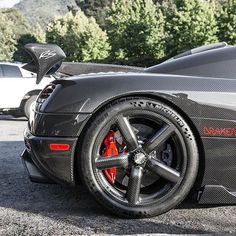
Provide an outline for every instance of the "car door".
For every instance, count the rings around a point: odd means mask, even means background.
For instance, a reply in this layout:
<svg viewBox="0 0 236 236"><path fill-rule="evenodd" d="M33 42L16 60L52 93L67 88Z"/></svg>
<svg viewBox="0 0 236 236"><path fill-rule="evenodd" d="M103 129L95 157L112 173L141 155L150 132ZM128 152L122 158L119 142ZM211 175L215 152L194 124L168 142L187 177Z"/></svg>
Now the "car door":
<svg viewBox="0 0 236 236"><path fill-rule="evenodd" d="M32 82L28 77L28 80L24 79L20 69L19 66L10 64L1 64L0 67L0 72L1 70L0 77L0 107L1 109L6 108L17 108L19 107L23 97L28 92L30 87L32 87L35 82L34 79Z"/></svg>

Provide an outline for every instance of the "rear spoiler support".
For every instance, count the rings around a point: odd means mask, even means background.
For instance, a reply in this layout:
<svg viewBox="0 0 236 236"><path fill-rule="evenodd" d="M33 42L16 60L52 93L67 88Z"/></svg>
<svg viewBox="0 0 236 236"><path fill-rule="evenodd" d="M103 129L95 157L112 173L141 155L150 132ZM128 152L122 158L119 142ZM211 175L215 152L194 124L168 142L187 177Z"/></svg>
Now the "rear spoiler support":
<svg viewBox="0 0 236 236"><path fill-rule="evenodd" d="M31 56L33 60L29 63L23 66L23 69L25 69L31 72L36 73L37 73L37 77L36 84L39 84L42 79L45 75L49 75L53 74L59 69L61 65L63 60L66 56L62 49L58 46L54 44L38 44L35 43L31 44L26 44L25 47L26 52Z"/></svg>

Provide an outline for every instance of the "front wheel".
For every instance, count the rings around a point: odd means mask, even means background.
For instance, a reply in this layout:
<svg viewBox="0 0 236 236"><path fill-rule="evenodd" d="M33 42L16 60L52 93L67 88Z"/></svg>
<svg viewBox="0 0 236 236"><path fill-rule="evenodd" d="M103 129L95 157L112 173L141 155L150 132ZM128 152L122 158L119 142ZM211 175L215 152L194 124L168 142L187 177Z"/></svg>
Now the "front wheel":
<svg viewBox="0 0 236 236"><path fill-rule="evenodd" d="M154 100L143 98L130 98L128 99L122 99L111 104L98 115L94 119L87 131L82 146L82 152L78 155L80 172L82 179L89 190L102 205L114 214L125 217L147 217L159 215L173 208L184 200L194 184L198 169L198 151L195 139L191 129L183 118L174 110L170 107Z"/></svg>

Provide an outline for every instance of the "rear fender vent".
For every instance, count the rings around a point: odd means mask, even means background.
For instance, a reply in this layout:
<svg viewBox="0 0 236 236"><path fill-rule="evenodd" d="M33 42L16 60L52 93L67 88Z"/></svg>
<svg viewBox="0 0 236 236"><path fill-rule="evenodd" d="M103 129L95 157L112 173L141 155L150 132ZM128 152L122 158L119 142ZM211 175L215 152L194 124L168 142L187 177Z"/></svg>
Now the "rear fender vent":
<svg viewBox="0 0 236 236"><path fill-rule="evenodd" d="M37 101L37 103L42 103L47 99L48 99L53 92L56 86L53 84L49 84L51 85L46 86L44 90L39 94Z"/></svg>

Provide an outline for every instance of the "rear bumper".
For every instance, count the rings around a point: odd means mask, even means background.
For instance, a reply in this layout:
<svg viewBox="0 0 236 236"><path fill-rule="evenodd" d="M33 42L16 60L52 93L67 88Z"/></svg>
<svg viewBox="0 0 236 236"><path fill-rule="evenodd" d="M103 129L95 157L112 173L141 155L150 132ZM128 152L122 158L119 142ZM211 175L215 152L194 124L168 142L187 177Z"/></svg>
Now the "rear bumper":
<svg viewBox="0 0 236 236"><path fill-rule="evenodd" d="M56 183L49 178L45 176L42 171L38 169L38 168L32 160L31 155L27 150L26 148L21 155L22 160L23 164L24 165L29 177L32 182L41 183Z"/></svg>
<svg viewBox="0 0 236 236"><path fill-rule="evenodd" d="M24 133L26 148L22 155L22 159L29 175L31 180L35 182L43 182L50 183L54 182L62 184L71 185L75 185L74 174L74 160L75 150L77 142L77 138L70 138L62 137L64 138L56 137L40 137L32 135L27 128ZM63 151L52 151L50 148L50 144L57 143L61 144L66 143L71 147L67 150Z"/></svg>

